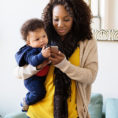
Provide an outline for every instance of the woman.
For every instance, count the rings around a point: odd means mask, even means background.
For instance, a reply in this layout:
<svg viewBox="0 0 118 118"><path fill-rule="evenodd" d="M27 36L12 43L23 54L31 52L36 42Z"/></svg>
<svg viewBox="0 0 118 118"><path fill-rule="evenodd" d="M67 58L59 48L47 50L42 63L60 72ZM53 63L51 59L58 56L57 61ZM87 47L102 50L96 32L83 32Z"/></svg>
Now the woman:
<svg viewBox="0 0 118 118"><path fill-rule="evenodd" d="M45 84L46 90L46 95L44 99L36 104L29 107L27 114L30 118L89 118L88 105L90 100L91 90L91 86L95 79L98 70L97 49L96 41L93 39L90 25L91 23L91 13L89 8L83 0L50 0L49 4L45 7L43 14L43 18L46 28L46 29L50 42L58 46L60 51L51 51L51 56L49 59L52 63L48 74L46 80ZM39 65L37 69L31 66L27 65L22 68L16 67L16 74L18 78L25 79L34 74L44 65Z"/></svg>

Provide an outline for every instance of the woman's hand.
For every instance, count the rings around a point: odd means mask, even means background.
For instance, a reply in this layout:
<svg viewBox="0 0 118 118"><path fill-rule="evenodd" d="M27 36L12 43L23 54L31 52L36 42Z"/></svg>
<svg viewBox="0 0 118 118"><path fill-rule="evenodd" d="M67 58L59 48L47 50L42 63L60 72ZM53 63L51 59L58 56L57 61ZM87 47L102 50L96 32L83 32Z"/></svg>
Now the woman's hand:
<svg viewBox="0 0 118 118"><path fill-rule="evenodd" d="M46 61L42 61L44 62L39 65L35 67L37 68L35 69L40 70L50 63L50 61L48 60L44 60Z"/></svg>
<svg viewBox="0 0 118 118"><path fill-rule="evenodd" d="M51 57L50 55L49 59L52 63L54 65L59 64L65 57L65 55L61 52L60 51L56 52L51 51Z"/></svg>

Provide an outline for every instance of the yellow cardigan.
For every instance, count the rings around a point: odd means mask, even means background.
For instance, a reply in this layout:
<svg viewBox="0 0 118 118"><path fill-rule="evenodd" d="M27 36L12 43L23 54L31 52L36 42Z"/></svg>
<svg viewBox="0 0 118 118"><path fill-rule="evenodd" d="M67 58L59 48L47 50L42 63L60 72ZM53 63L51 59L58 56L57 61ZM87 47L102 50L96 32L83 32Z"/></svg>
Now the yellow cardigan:
<svg viewBox="0 0 118 118"><path fill-rule="evenodd" d="M30 105L27 115L32 118L54 118L53 114L53 110L54 102L53 104L54 98L53 100L55 87L53 83L53 79L54 75L53 74L54 70L54 66L51 66L46 79L45 83L46 91L46 95L44 99L43 99L39 102L33 105ZM76 99L76 84L74 80L70 81L72 82L71 87L71 95L68 99L68 118L77 118L78 116L77 110ZM69 61L74 65L79 66L79 48L77 48L70 58Z"/></svg>

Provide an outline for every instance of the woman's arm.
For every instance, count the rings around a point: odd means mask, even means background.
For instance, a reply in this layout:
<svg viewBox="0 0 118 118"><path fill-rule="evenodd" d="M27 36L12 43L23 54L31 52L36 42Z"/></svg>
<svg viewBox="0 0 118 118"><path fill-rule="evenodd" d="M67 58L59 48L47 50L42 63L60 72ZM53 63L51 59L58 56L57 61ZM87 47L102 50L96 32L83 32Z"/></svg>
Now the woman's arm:
<svg viewBox="0 0 118 118"><path fill-rule="evenodd" d="M55 66L61 70L62 72L67 73L65 74L71 78L71 79L79 81L81 83L91 84L95 79L98 69L98 64L97 49L96 41L95 40L91 40L90 42L89 40L89 43L85 45L84 50L81 55L82 55L81 63L84 63L79 65L81 66L76 66L72 64L66 59L62 53L61 52L59 57L59 53L52 56L56 58L52 58L51 56L51 60ZM80 47L81 49L81 46Z"/></svg>
<svg viewBox="0 0 118 118"><path fill-rule="evenodd" d="M62 71L62 72L66 73L66 75L70 77L72 79L77 81L81 83L91 84L95 79L97 72L97 63L96 62L92 62L87 65L84 65L84 67L76 66L72 64L65 58L62 62L56 65L54 65Z"/></svg>
<svg viewBox="0 0 118 118"><path fill-rule="evenodd" d="M22 67L17 66L14 70L14 75L17 77L15 78L22 79L26 79L30 77L35 74L48 64L50 63L48 62L50 61L46 60L44 62L36 67L34 67L30 65L26 65Z"/></svg>

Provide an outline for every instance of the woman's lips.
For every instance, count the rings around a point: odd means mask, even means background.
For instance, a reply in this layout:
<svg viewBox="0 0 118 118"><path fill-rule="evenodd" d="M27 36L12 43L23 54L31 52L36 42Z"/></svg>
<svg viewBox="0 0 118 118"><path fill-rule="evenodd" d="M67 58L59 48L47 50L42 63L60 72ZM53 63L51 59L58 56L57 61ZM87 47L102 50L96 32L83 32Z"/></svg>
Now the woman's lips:
<svg viewBox="0 0 118 118"><path fill-rule="evenodd" d="M63 29L58 29L58 32L63 33L66 31Z"/></svg>

